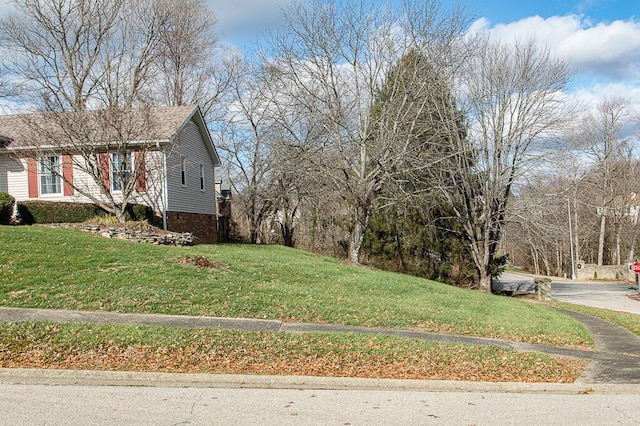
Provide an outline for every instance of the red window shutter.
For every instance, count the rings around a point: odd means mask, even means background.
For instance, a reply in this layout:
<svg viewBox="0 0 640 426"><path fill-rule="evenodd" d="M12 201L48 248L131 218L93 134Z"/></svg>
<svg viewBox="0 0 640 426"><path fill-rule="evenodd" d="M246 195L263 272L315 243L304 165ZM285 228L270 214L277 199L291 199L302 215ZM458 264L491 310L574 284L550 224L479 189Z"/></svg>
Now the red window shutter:
<svg viewBox="0 0 640 426"><path fill-rule="evenodd" d="M38 179L37 160L34 158L28 158L27 161L28 183L28 194L30 198L37 198L39 194L38 187Z"/></svg>
<svg viewBox="0 0 640 426"><path fill-rule="evenodd" d="M105 188L108 189L110 188L110 174L109 161L109 157L108 153L99 153L99 161L100 171L102 178L103 183Z"/></svg>
<svg viewBox="0 0 640 426"><path fill-rule="evenodd" d="M136 192L146 192L146 165L145 161L144 152L135 151L135 165L137 173L136 182Z"/></svg>
<svg viewBox="0 0 640 426"><path fill-rule="evenodd" d="M63 194L66 196L70 196L74 194L73 183L73 166L72 159L71 155L62 155L62 171L64 180L63 185Z"/></svg>

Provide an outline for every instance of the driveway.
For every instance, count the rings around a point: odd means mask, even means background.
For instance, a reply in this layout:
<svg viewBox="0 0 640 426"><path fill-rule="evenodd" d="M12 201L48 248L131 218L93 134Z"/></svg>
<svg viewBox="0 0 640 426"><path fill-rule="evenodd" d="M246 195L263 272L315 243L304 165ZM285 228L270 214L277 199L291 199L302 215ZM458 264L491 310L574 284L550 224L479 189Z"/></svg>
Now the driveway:
<svg viewBox="0 0 640 426"><path fill-rule="evenodd" d="M635 284L628 283L581 282L552 278L552 298L558 301L631 313L640 315L640 302L629 298L629 294L639 292ZM527 292L533 293L535 289L533 277L529 275L505 272L498 280L494 280L492 287L496 290Z"/></svg>

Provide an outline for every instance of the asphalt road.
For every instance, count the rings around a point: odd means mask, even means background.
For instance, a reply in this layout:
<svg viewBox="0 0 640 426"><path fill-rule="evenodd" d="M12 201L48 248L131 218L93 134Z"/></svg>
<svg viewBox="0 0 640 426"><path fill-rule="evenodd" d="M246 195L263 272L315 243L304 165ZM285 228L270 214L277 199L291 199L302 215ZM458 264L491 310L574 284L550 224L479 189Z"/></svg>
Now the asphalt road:
<svg viewBox="0 0 640 426"><path fill-rule="evenodd" d="M0 425L174 425L179 424L202 425L220 424L229 425L325 425L380 425L397 424L478 425L515 425L568 424L592 425L640 423L640 411L637 407L639 395L593 394L541 394L386 391L266 389L203 389L193 388L74 386L18 385L0 384Z"/></svg>
<svg viewBox="0 0 640 426"><path fill-rule="evenodd" d="M640 301L633 300L627 296L638 291L638 287L632 283L618 283L584 282L557 279L551 280L552 298L559 301L632 313L640 315ZM510 291L535 292L533 276L511 273L503 273L499 280L494 280L493 288Z"/></svg>

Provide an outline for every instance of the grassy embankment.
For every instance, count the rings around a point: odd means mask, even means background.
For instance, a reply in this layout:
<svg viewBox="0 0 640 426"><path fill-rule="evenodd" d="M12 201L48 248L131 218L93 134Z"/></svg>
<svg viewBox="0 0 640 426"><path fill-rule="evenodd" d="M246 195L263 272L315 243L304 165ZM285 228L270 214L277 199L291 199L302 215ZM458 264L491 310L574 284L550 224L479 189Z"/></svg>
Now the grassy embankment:
<svg viewBox="0 0 640 426"><path fill-rule="evenodd" d="M593 340L578 322L547 307L508 298L491 296L413 277L342 264L339 260L278 246L204 245L184 248L155 246L100 238L80 231L39 227L0 227L0 306L242 317L411 329L507 339L564 346L592 346ZM422 342L390 337L323 333L298 335L210 330L165 329L156 327L55 324L4 324L0 324L0 366L32 366L58 368L89 368L331 375L370 377L403 377L476 380L573 381L584 364L537 354L523 354L496 348ZM197 256L214 263L214 268L200 268L183 264L185 259Z"/></svg>

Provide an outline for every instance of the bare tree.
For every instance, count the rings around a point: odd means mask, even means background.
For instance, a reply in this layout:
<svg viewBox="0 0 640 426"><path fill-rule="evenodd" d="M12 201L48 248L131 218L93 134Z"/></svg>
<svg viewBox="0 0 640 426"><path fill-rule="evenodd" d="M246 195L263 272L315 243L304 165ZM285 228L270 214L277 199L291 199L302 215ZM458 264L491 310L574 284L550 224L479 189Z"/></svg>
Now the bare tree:
<svg viewBox="0 0 640 426"><path fill-rule="evenodd" d="M461 223L470 242L472 256L480 278L480 290L491 292L492 269L506 220L507 209L514 183L525 172L534 166L546 152L553 147L554 133L568 118L561 94L570 77L567 65L533 42L504 45L486 40L470 59L460 81L460 106L469 120L469 131L465 138L450 139L455 145L450 152L457 152L444 170L441 180L441 190Z"/></svg>
<svg viewBox="0 0 640 426"><path fill-rule="evenodd" d="M9 76L7 70L4 68L2 63L0 63L0 99L5 98L10 98L13 94L13 89L10 84L8 80Z"/></svg>
<svg viewBox="0 0 640 426"><path fill-rule="evenodd" d="M200 2L181 1L177 3L151 0L17 0L15 13L3 20L0 26L0 43L9 53L7 66L15 81L21 83L22 102L35 106L40 113L28 119L34 158L40 158L40 166L74 186L76 190L124 221L124 210L131 197L136 194L136 182L154 166L147 153L151 148L155 130L150 106L160 77L166 77L180 86L173 93L181 99L189 89L189 78L198 59L193 51L185 53L179 50L194 39L182 40L189 32L184 27L185 14L179 7L190 6L189 11L201 10ZM98 197L92 190L76 181L71 182L60 167L43 162L53 151L73 159L75 167L88 175L101 193ZM174 73L168 76L169 68L160 69L156 64L165 61ZM206 25L210 22L201 13L202 19L197 25ZM174 52L172 41L180 42Z"/></svg>
<svg viewBox="0 0 640 426"><path fill-rule="evenodd" d="M16 2L16 12L3 20L0 35L0 41L8 52L8 67L11 73L18 77L22 85L22 97L46 111L78 111L114 107L129 107L141 102L141 94L150 77L151 64L158 56L159 35L168 18L158 13L152 2L128 0L79 0L22 0Z"/></svg>
<svg viewBox="0 0 640 426"><path fill-rule="evenodd" d="M426 168L427 163L408 160L421 155L420 145L432 143L429 138L420 139L407 129L423 127L424 112L429 106L434 80L424 79L425 71L421 67L437 68L451 65L456 43L462 38L466 21L464 15L455 11L442 11L436 1L406 2L401 12L375 7L366 2L328 1L313 0L305 3L299 2L287 9L283 27L269 35L265 57L277 79L274 104L294 106L295 110L279 108L277 120L289 133L306 162L304 168L315 176L318 184L324 186L326 192L338 194L349 211L348 232L348 258L358 263L364 234L383 185L413 167ZM417 51L427 59L415 67L405 67L393 82L389 81L390 71L405 57ZM311 139L307 130L300 132L299 121L314 123L322 129ZM373 108L379 98L385 84L385 103L374 113Z"/></svg>
<svg viewBox="0 0 640 426"><path fill-rule="evenodd" d="M274 124L266 112L273 101L273 97L265 95L264 75L259 67L236 57L235 68L229 87L227 113L219 123L218 133L221 138L218 145L230 168L229 173L230 180L236 194L235 201L247 222L250 242L255 243L265 240L262 230L273 211L272 193L271 189L274 164L278 161L273 145L275 137Z"/></svg>
<svg viewBox="0 0 640 426"><path fill-rule="evenodd" d="M503 236L509 255L509 260L522 267L527 268L533 273L560 276L564 273L571 273L571 256L569 224L569 199L575 184L564 172L559 163L549 166L560 171L546 170L535 173L530 173L520 181L513 193L508 210L508 219Z"/></svg>
<svg viewBox="0 0 640 426"><path fill-rule="evenodd" d="M158 70L158 77L155 86L159 92L159 97L163 104L180 106L198 104L205 116L210 116L229 84L233 68L233 55L229 52L222 56L219 51L218 37L215 31L217 20L212 11L207 8L203 0L156 0L160 16L167 16L167 21L160 35L160 55L155 64Z"/></svg>
<svg viewBox="0 0 640 426"><path fill-rule="evenodd" d="M605 239L607 227L607 218L609 217L614 221L616 246L613 258L613 264L619 264L621 259L620 250L620 229L621 221L630 204L632 196L638 188L627 185L631 170L632 152L628 139L622 137L623 128L631 123L625 100L618 98L604 100L584 121L577 136L580 149L591 158L593 165L585 180L592 189L592 193L595 198L592 202L597 205L597 213L600 225L598 242L597 261L598 266L602 266L604 262L605 248Z"/></svg>

